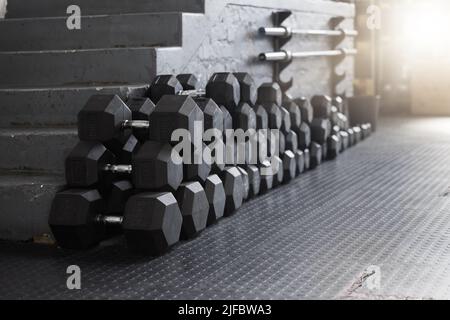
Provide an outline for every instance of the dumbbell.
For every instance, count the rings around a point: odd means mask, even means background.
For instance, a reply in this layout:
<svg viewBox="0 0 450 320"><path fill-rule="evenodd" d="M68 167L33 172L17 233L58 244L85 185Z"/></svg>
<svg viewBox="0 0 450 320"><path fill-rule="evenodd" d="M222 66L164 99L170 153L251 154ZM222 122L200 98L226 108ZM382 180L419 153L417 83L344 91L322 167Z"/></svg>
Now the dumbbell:
<svg viewBox="0 0 450 320"><path fill-rule="evenodd" d="M147 92L147 96L156 103L165 95L189 95L195 97L205 97L213 99L218 105L222 105L229 110L232 110L237 107L240 101L240 90L237 80L233 74L229 73L215 73L209 80L206 86L205 90L196 89L184 90L181 80L187 88L197 87L197 79L192 74L178 76L178 78L172 75L160 75L155 78ZM190 79L188 84L186 78Z"/></svg>
<svg viewBox="0 0 450 320"><path fill-rule="evenodd" d="M332 134L332 123L331 119L333 113L337 118L337 108L332 106L332 100L329 96L323 95L316 95L310 100L314 111L314 118L311 124L311 136L312 140L321 145L322 159L323 160L337 157L341 147L340 137Z"/></svg>
<svg viewBox="0 0 450 320"><path fill-rule="evenodd" d="M123 229L128 248L135 252L153 255L159 255L167 251L172 246L179 241L183 218L176 200L173 194L161 192L153 193L142 193L131 196L125 207L125 212L123 216L104 215L105 202L97 190L86 190L72 189L58 193L53 201L49 218L49 224L53 234L59 246L70 249L86 249L94 246L104 239L105 230L106 226L119 226Z"/></svg>
<svg viewBox="0 0 450 320"><path fill-rule="evenodd" d="M288 110L282 106L282 94L280 86L276 83L263 83L258 89L258 102L267 108L278 108L281 118L281 124L279 128L271 127L273 129L279 129L279 138L278 140L280 148L279 153L283 163L282 165L283 177L282 182L288 182L297 176L297 165L295 153L298 149L298 138L296 133L291 128L292 125L291 120L291 116L295 120L301 116L300 110L292 107ZM271 149L272 142L269 138L269 149ZM278 185L278 179L274 179L275 185Z"/></svg>
<svg viewBox="0 0 450 320"><path fill-rule="evenodd" d="M132 160L132 165L116 165L116 156L102 144L97 142L85 141L80 141L67 158L65 166L66 180L69 187L82 188L89 188L94 187L104 190L108 188L114 176L121 175L131 176L134 186L139 189L160 190L172 191L177 189L183 180L183 169L182 160L179 154L173 151L171 145L153 141L149 141L144 144Z"/></svg>
<svg viewBox="0 0 450 320"><path fill-rule="evenodd" d="M188 130L193 137L195 121L203 121L203 113L193 99L187 96L174 97L168 96L161 99L157 105L148 116L148 120L132 120L132 112L124 102L116 95L93 95L88 101L78 115L78 134L81 141L96 141L104 143L118 137L129 136L131 133L129 129L140 129L149 130L149 138L159 137L158 141L171 142L171 136L173 131L180 128Z"/></svg>

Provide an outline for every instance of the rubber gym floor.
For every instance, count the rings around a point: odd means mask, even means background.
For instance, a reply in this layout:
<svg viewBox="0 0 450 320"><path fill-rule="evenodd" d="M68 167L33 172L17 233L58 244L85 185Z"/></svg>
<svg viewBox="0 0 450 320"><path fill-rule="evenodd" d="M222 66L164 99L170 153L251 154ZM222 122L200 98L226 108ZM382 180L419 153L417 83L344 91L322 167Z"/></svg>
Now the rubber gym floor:
<svg viewBox="0 0 450 320"><path fill-rule="evenodd" d="M135 256L128 253L120 237L87 252L70 252L43 245L0 242L0 298L47 299L304 299L450 299L450 118L382 118L378 131L370 138L344 153L335 161L327 162L314 171L309 171L293 182L246 203L238 213L209 228L194 240L181 243L165 256L151 259ZM68 265L78 265L81 269L81 290L69 291L66 286Z"/></svg>

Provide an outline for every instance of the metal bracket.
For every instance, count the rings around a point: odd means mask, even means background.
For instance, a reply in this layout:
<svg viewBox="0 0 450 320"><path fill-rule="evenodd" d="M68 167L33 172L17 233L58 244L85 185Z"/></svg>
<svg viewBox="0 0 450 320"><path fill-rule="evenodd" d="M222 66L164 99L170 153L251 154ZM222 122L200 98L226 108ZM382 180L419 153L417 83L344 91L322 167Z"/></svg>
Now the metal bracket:
<svg viewBox="0 0 450 320"><path fill-rule="evenodd" d="M274 62L273 67L273 81L278 83L283 93L289 90L293 85L293 78L286 82L281 80L281 72L285 69L290 65L292 61L281 61L279 62ZM272 12L272 21L275 27L282 27L285 20L292 15L292 11L288 10L281 10L283 11ZM273 43L274 51L281 51L283 46L285 45L291 40L292 36L287 37L273 37Z"/></svg>

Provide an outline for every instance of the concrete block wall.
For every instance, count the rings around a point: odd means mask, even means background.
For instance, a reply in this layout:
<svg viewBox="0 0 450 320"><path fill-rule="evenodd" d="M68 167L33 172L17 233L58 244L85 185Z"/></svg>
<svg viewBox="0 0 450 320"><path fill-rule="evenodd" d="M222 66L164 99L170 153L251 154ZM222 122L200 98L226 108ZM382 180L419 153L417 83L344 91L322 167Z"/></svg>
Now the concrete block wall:
<svg viewBox="0 0 450 320"><path fill-rule="evenodd" d="M117 93L123 98L142 93L156 74L193 72L199 76L204 85L212 73L223 71L248 71L258 84L272 80L272 64L259 62L256 58L260 52L272 51L271 40L257 35L258 27L271 25L271 12L280 9L290 9L295 14L285 23L291 27L326 29L330 18L336 16L346 16L345 27L353 28L354 4L324 0L138 0L9 0L6 18L0 22L0 68L5 76L0 79L0 149L9 151L0 158L0 239L25 240L48 233L48 215L54 193L64 188L63 166L65 157L77 140L75 125L77 114L92 93ZM294 86L290 92L293 96L332 93L331 72L331 60L327 58L311 58L295 61L281 74L284 79L295 78ZM65 7L68 3L81 5L84 22L90 21L81 32L68 33L65 28ZM294 51L328 49L332 47L330 39L314 37L294 37L287 49ZM341 67L348 74L342 85L351 95L353 74L353 59L348 57ZM354 47L350 39L344 47Z"/></svg>

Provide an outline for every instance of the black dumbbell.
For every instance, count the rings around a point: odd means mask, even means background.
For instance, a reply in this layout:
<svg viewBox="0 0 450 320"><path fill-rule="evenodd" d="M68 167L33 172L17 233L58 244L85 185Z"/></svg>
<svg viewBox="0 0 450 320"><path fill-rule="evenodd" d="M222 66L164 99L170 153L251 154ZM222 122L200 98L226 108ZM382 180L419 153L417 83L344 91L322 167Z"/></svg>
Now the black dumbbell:
<svg viewBox="0 0 450 320"><path fill-rule="evenodd" d="M193 97L205 97L213 99L216 104L222 105L229 110L235 109L240 104L240 89L238 81L232 73L216 73L209 79L205 90L198 89L190 90L185 90L184 87L187 88L197 87L198 81L194 75L184 75L178 78L172 75L158 75L151 84L149 89L147 95L152 101L157 102L165 95L189 95ZM185 82L188 76L189 76L190 83Z"/></svg>
<svg viewBox="0 0 450 320"><path fill-rule="evenodd" d="M132 112L124 102L116 95L94 95L88 101L78 115L78 134L81 141L96 141L105 143L116 138L120 140L123 137L128 137L131 133L130 129L143 130L149 130L148 138L154 140L171 143L171 139L173 131L180 128L188 130L193 137L194 135L195 121L201 121L203 126L203 113L193 99L187 96L167 96L160 100L158 104L149 115L148 120L132 120Z"/></svg>
<svg viewBox="0 0 450 320"><path fill-rule="evenodd" d="M162 190L177 190L183 179L183 169L182 160L179 154L173 151L171 145L153 141L146 142L132 160L132 165L116 165L116 158L113 153L106 148L103 144L97 142L81 141L77 145L69 155L66 160L65 170L67 184L71 187L80 188L98 187L96 188L105 189L110 185L110 181L118 175L131 175L134 186L139 189Z"/></svg>
<svg viewBox="0 0 450 320"><path fill-rule="evenodd" d="M84 190L74 189L64 191L57 194L52 204L49 219L49 225L58 244L62 247L72 249L86 249L96 245L103 240L106 226L115 225L120 225L124 232L128 248L132 251L154 255L159 255L165 252L173 245L179 241L182 224L182 216L177 202L172 193L144 193L133 195L126 204L124 216L118 216L104 215L105 202L97 190Z"/></svg>

